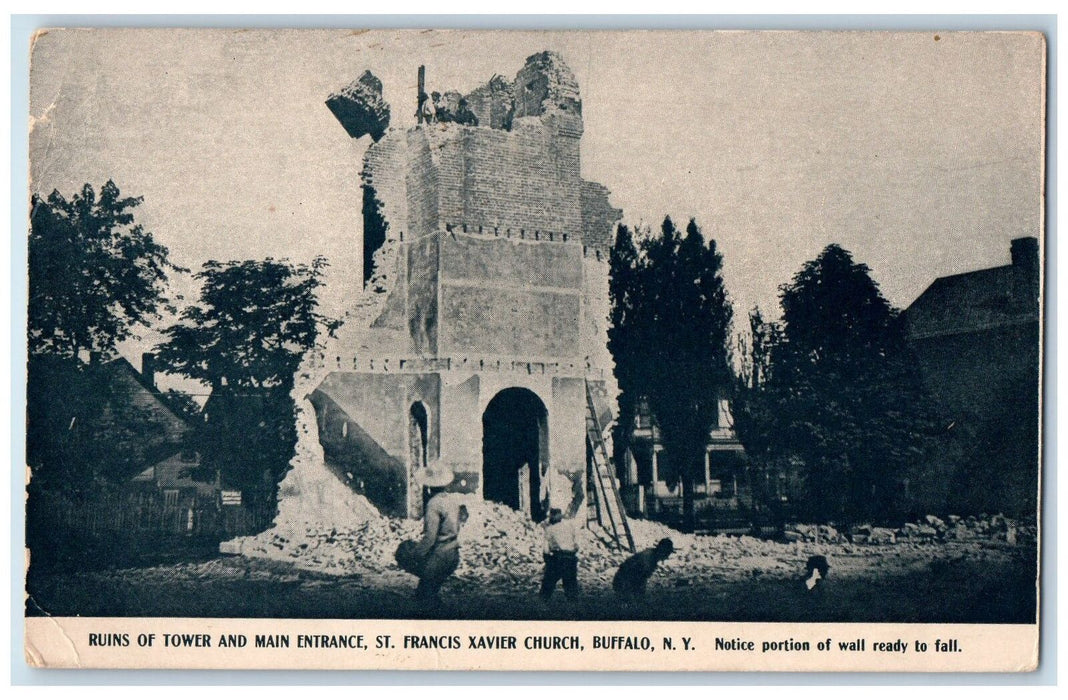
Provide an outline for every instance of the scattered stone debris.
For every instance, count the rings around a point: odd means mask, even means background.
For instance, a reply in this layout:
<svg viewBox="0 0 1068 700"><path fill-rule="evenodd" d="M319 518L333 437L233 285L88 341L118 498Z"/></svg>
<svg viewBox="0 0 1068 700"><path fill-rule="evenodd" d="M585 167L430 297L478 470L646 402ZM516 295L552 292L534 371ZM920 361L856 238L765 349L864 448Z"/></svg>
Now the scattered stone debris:
<svg viewBox="0 0 1068 700"><path fill-rule="evenodd" d="M937 542L949 540L970 540L1003 541L1011 544L1035 542L1036 527L1021 525L1016 521L999 514L991 516L983 514L977 517L950 515L944 520L934 515L928 515L919 522L909 522L896 529L863 524L851 528L847 540L855 544L893 544L903 542ZM831 526L794 523L786 526L784 534L785 541L812 543L818 542L837 543L845 542L847 538Z"/></svg>

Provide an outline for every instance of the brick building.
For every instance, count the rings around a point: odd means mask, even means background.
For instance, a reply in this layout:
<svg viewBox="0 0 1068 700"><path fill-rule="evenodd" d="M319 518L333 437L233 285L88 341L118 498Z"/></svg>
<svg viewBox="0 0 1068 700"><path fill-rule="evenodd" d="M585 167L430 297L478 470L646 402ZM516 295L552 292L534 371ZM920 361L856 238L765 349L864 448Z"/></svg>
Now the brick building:
<svg viewBox="0 0 1068 700"><path fill-rule="evenodd" d="M422 511L421 493L412 475L428 462L440 462L454 471L453 490L477 494L542 517L548 502L576 511L585 500L587 380L599 403L606 403L612 364L606 348L607 252L620 211L609 206L607 189L580 177L582 107L576 79L559 55L547 52L529 57L512 82L498 76L466 96L450 99L466 109L462 125L442 113L410 129L381 129L390 112L375 93L377 80L368 74L326 102L351 136L382 134L366 151L363 170L365 258L377 260L371 288L387 289L371 327L328 362L331 370L311 396L327 464L347 483L388 513L419 517Z"/></svg>
<svg viewBox="0 0 1068 700"><path fill-rule="evenodd" d="M925 384L935 398L948 424L944 453L913 479L911 495L930 510L1005 512L1014 515L1034 515L1037 505L1039 451L1040 285L1040 260L1038 239L1029 237L1011 241L1011 264L936 279L903 313L908 339L918 359Z"/></svg>

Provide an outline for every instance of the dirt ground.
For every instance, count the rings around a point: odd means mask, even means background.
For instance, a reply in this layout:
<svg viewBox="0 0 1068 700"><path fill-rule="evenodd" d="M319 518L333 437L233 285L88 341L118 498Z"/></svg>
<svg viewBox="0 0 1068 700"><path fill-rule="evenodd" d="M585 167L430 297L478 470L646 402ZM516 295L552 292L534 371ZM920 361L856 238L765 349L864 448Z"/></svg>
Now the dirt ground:
<svg viewBox="0 0 1068 700"><path fill-rule="evenodd" d="M522 574L504 569L491 578L462 570L443 588L443 606L437 609L420 608L412 598L415 578L393 568L337 576L311 571L284 562L238 556L209 558L191 562L78 572L30 570L27 615L253 617L363 619L424 618L449 619L529 619L630 620L924 622L1023 623L1035 621L1035 556L1032 548L983 542L851 547L831 552L832 572L815 595L804 589L800 567L768 566L767 557L731 562L730 569L694 571L692 565L664 567L651 581L645 602L627 605L616 598L605 575L587 567L582 570L580 599L571 603L559 591L547 605L537 598L538 572L528 565Z"/></svg>

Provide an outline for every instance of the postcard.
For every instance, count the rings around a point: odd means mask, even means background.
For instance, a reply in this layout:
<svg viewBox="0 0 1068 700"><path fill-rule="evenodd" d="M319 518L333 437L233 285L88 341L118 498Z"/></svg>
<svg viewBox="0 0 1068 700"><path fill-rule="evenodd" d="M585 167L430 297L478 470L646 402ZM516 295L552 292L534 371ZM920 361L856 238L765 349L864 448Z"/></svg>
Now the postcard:
<svg viewBox="0 0 1068 700"><path fill-rule="evenodd" d="M51 668L816 671L1029 671L1037 668L1047 41L1037 32L207 30L53 28L33 37L29 126L25 653L28 665Z"/></svg>

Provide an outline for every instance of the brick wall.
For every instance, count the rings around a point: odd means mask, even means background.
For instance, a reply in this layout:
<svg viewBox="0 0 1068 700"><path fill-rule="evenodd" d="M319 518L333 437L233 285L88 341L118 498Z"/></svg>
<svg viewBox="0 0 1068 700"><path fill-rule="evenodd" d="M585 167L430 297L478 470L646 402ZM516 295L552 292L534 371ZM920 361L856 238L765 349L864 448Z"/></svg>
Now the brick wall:
<svg viewBox="0 0 1068 700"><path fill-rule="evenodd" d="M408 131L406 136L407 150L405 173L406 199L408 214L408 229L405 240L422 236L436 230L438 226L438 183L437 170L431 155L431 150L426 131L420 127Z"/></svg>
<svg viewBox="0 0 1068 700"><path fill-rule="evenodd" d="M580 181L578 174L577 139L555 137L540 120L525 119L512 131L472 128L465 129L462 153L452 149L441 153L457 160L448 163L443 156L439 176L449 194L462 191L462 201L456 202L443 196L444 221L488 228L564 233L577 237L581 231ZM558 144L561 139L575 143Z"/></svg>
<svg viewBox="0 0 1068 700"><path fill-rule="evenodd" d="M431 235L412 242L407 248L407 275L409 282L407 289L407 321L413 348L417 354L433 356L438 352L438 266L439 242L436 236Z"/></svg>

